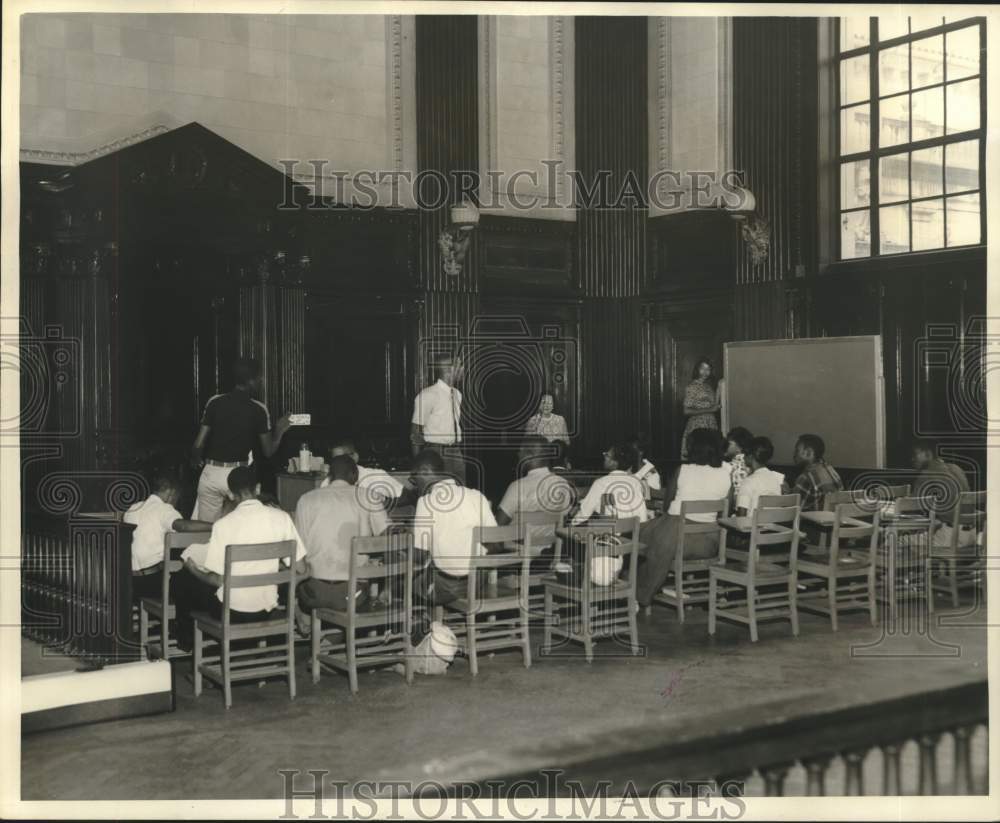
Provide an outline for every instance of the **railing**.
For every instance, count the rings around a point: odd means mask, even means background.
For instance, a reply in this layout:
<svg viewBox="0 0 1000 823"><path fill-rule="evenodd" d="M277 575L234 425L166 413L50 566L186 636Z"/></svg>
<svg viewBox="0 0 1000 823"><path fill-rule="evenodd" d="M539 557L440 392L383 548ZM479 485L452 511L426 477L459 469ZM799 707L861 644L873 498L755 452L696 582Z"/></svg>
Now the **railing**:
<svg viewBox="0 0 1000 823"><path fill-rule="evenodd" d="M985 679L861 704L817 708L817 696L777 702L661 727L650 725L561 742L557 735L536 749L497 754L495 770L479 784L487 786L494 781L526 781L542 791L551 786L551 770L558 770L565 783L584 787L607 786L611 797L621 793L627 785L641 796L660 790L666 783L691 786L708 781L737 788L745 795L816 795L987 794L988 770L984 727L988 727L988 685ZM939 762L951 750L950 767L939 771Z"/></svg>
<svg viewBox="0 0 1000 823"><path fill-rule="evenodd" d="M44 645L81 658L93 666L140 659L140 650L134 634L131 615L131 533L135 527L121 523L116 513L77 513L67 516L28 513L22 520L22 629L25 635Z"/></svg>

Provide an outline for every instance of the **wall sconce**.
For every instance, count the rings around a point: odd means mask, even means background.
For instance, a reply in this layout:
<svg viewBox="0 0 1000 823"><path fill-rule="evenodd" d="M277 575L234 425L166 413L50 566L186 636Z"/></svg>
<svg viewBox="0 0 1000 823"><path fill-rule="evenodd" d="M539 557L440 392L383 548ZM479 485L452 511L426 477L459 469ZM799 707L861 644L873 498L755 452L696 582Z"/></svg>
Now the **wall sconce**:
<svg viewBox="0 0 1000 823"><path fill-rule="evenodd" d="M745 188L740 188L741 205L734 209L730 209L730 216L740 224L741 235L746 246L750 253L753 265L758 265L766 261L768 257L770 240L768 220L756 214L756 198L750 190Z"/></svg>
<svg viewBox="0 0 1000 823"><path fill-rule="evenodd" d="M438 240L442 256L444 271L448 276L457 276L461 272L464 261L472 236L472 232L479 222L479 210L471 201L465 200L462 204L451 207L450 214L450 223L441 231Z"/></svg>

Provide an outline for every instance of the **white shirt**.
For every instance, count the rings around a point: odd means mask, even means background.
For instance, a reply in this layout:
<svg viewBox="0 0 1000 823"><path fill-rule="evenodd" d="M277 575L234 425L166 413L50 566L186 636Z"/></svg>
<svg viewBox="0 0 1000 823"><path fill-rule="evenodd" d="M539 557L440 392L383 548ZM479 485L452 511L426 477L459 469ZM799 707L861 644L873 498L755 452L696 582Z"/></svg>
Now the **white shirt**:
<svg viewBox="0 0 1000 823"><path fill-rule="evenodd" d="M681 466L678 474L676 495L669 505L667 513L673 515L680 515L682 501L700 501L719 500L727 497L731 487L731 470L727 464L716 467L686 463ZM690 520L698 522L713 522L717 516L712 513L695 513L687 516Z"/></svg>
<svg viewBox="0 0 1000 823"><path fill-rule="evenodd" d="M454 576L468 576L471 558L475 555L481 556L486 553L482 544L472 547L472 530L477 527L493 527L497 525L488 500L479 491L461 486L449 478L437 482L419 499L415 512L413 533L415 547L430 551L435 566L441 571Z"/></svg>
<svg viewBox="0 0 1000 823"><path fill-rule="evenodd" d="M632 475L643 482L648 489L657 490L661 490L661 479L655 465L645 458L642 464L638 470Z"/></svg>
<svg viewBox="0 0 1000 823"><path fill-rule="evenodd" d="M230 545L264 543L291 540L296 542L295 561L304 558L307 552L290 516L282 510L265 505L258 500L244 500L230 513L214 523L209 543L192 545L181 554L183 558L193 557L204 569L224 576L226 547ZM236 611L246 612L269 611L278 606L278 593L276 585L232 589L230 595L230 608ZM275 573L279 570L279 562L275 560L234 562L232 570L234 575L245 575ZM220 586L215 593L219 601L223 601L224 587ZM204 551L204 558L199 557Z"/></svg>
<svg viewBox="0 0 1000 823"><path fill-rule="evenodd" d="M416 396L412 423L422 426L424 442L447 445L462 441L460 422L460 414L462 395L458 389L454 389L439 378L435 383L423 390Z"/></svg>
<svg viewBox="0 0 1000 823"><path fill-rule="evenodd" d="M173 522L183 518L174 506L166 503L154 493L146 500L132 505L123 516L123 522L136 526L132 539L132 571L138 571L162 562L164 550L164 534L173 531Z"/></svg>
<svg viewBox="0 0 1000 823"><path fill-rule="evenodd" d="M565 478L551 472L548 467L543 466L529 470L525 476L514 481L508 487L499 506L517 525L517 513L542 512L563 517L571 508L575 498L575 490ZM546 533L551 534L550 527L543 526L531 529L536 540L536 546L545 544L537 542Z"/></svg>
<svg viewBox="0 0 1000 823"><path fill-rule="evenodd" d="M782 494L782 486L785 480L784 475L773 471L765 467L761 467L754 471L741 482L736 501L736 508L746 508L748 516L752 515L757 506L759 496L776 495Z"/></svg>
<svg viewBox="0 0 1000 823"><path fill-rule="evenodd" d="M579 509L572 522L577 525L601 510L603 494L612 494L614 503L614 515L618 518L638 517L640 523L648 520L651 516L645 504L645 491L640 480L624 470L616 470L595 480L582 501Z"/></svg>
<svg viewBox="0 0 1000 823"><path fill-rule="evenodd" d="M358 465L358 479L355 487L363 490L366 496L372 501L381 500L391 500L399 497L403 494L404 486L399 480L381 469L373 468L368 468ZM328 476L321 483L320 488L327 488L331 482Z"/></svg>
<svg viewBox="0 0 1000 823"><path fill-rule="evenodd" d="M304 542L313 577L327 581L344 581L349 580L351 543L355 536L366 537L381 534L388 525L388 518L381 504L371 506L363 490L342 480L334 480L328 487L311 491L299 498L294 517L295 528Z"/></svg>

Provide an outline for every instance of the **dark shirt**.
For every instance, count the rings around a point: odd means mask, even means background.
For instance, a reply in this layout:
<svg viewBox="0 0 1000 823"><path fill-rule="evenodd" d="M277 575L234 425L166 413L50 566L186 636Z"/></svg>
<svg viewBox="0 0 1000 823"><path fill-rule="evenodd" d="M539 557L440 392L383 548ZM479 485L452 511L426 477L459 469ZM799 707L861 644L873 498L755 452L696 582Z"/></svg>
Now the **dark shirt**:
<svg viewBox="0 0 1000 823"><path fill-rule="evenodd" d="M957 465L935 458L919 473L914 484L913 493L915 497L931 496L945 509L955 505L959 498L959 494L970 490L968 480L963 470Z"/></svg>
<svg viewBox="0 0 1000 823"><path fill-rule="evenodd" d="M270 431L270 421L266 406L252 398L247 392L236 390L215 396L208 401L201 423L211 428L205 453L207 459L222 462L237 462L246 461L251 450L259 445L259 436Z"/></svg>

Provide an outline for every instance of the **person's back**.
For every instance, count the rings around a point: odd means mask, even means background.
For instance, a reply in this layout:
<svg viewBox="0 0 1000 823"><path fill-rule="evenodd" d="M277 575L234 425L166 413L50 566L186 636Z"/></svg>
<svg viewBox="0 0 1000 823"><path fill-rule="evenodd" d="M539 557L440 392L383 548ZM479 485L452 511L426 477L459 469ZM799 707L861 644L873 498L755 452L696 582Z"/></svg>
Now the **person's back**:
<svg viewBox="0 0 1000 823"><path fill-rule="evenodd" d="M246 461L253 448L257 445L259 436L270 431L269 414L266 407L244 390L236 389L213 397L206 403L202 424L212 427L205 449L205 458L218 462L233 463Z"/></svg>
<svg viewBox="0 0 1000 823"><path fill-rule="evenodd" d="M438 570L454 577L466 577L469 572L470 559L473 555L472 532L475 527L491 527L497 525L488 499L477 490L462 486L449 477L435 483L418 500L414 518L414 546L429 548L435 565ZM481 544L474 550L480 554L485 554L485 548Z"/></svg>
<svg viewBox="0 0 1000 823"><path fill-rule="evenodd" d="M136 526L132 539L132 570L135 572L152 567L163 561L164 535L174 530L174 524L183 518L174 506L174 500L169 498L165 500L157 493L153 493L146 499L131 506L122 517L124 523Z"/></svg>
<svg viewBox="0 0 1000 823"><path fill-rule="evenodd" d="M736 500L737 515L752 516L757 507L760 496L781 495L785 488L785 476L772 470L767 466L773 455L773 445L768 437L758 437L753 439L749 450L746 455L747 466L752 472L742 481Z"/></svg>
<svg viewBox="0 0 1000 823"><path fill-rule="evenodd" d="M952 501L958 500L958 493L968 492L970 488L966 474L958 465L947 462L939 458L934 458L918 475L914 484L913 491L913 496L925 496L929 495L944 497Z"/></svg>
<svg viewBox="0 0 1000 823"><path fill-rule="evenodd" d="M825 461L825 443L817 434L802 434L796 443L794 459L800 471L793 487L800 497L802 511L823 510L826 494L844 489L839 473Z"/></svg>
<svg viewBox="0 0 1000 823"><path fill-rule="evenodd" d="M729 494L731 486L731 471L725 464L715 467L708 465L699 465L685 462L680 468L677 477L677 491L666 512L672 515L679 515L683 501L708 500L716 500L726 498ZM700 522L712 522L715 518L714 513L688 515L689 519Z"/></svg>

